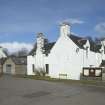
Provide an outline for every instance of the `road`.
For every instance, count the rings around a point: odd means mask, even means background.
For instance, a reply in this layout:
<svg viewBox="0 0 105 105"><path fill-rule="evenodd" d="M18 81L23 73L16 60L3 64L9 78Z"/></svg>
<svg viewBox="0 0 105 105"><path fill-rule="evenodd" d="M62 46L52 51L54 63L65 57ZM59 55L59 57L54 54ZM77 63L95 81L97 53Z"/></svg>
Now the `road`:
<svg viewBox="0 0 105 105"><path fill-rule="evenodd" d="M0 105L105 105L105 88L103 87L89 86L71 85L67 85L62 83L46 82L48 81L34 80L21 78L17 78L9 76L4 76L0 78Z"/></svg>

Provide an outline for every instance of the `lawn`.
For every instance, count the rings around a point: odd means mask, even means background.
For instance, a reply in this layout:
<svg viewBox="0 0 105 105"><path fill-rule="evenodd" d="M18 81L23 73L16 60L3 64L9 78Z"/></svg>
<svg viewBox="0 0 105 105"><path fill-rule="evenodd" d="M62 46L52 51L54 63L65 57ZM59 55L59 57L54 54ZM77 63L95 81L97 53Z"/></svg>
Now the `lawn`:
<svg viewBox="0 0 105 105"><path fill-rule="evenodd" d="M73 84L77 85L75 84L84 85L90 85L101 86L105 86L105 82L101 81L91 80L73 80L61 79L51 78L48 76L23 76L19 75L21 76L17 75L14 77L17 77L29 79L42 80L52 82L62 83L69 84Z"/></svg>

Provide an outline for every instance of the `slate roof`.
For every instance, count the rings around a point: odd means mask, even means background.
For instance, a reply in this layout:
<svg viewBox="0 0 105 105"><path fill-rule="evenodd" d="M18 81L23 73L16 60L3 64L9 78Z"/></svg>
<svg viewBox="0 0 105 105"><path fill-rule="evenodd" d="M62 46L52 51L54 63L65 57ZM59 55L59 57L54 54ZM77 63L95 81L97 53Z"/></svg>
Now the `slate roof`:
<svg viewBox="0 0 105 105"><path fill-rule="evenodd" d="M70 35L69 37L79 48L84 49L83 45L86 44L86 41L89 40L90 46L90 51L91 51L95 52L100 53L100 50L102 46L99 42L98 44L93 41L93 40L86 38L79 37L74 35Z"/></svg>
<svg viewBox="0 0 105 105"><path fill-rule="evenodd" d="M54 42L50 43L47 43L45 44L43 50L44 48L44 54L46 54L50 53L50 51L54 45L56 43Z"/></svg>
<svg viewBox="0 0 105 105"><path fill-rule="evenodd" d="M46 54L50 53L50 51L54 45L56 43L54 42L50 43L45 43L45 44L43 48L44 52L42 53ZM30 52L29 55L34 55L36 52L37 48L37 44L36 42L33 48Z"/></svg>
<svg viewBox="0 0 105 105"><path fill-rule="evenodd" d="M74 35L70 35L69 37L79 48L84 49L83 45L86 44L87 40L86 38L79 37Z"/></svg>
<svg viewBox="0 0 105 105"><path fill-rule="evenodd" d="M6 58L1 58L0 60L0 64L3 65L7 59L10 59L8 58L12 59L13 62L17 65L27 65L27 57L26 56L18 57L14 56L10 56Z"/></svg>
<svg viewBox="0 0 105 105"><path fill-rule="evenodd" d="M100 53L100 50L102 46L101 44L98 44L93 41L89 40L90 44L90 50L94 52Z"/></svg>
<svg viewBox="0 0 105 105"><path fill-rule="evenodd" d="M98 43L98 44L94 42L94 41L88 38L85 38L85 37L80 37L72 34L69 37L78 47L82 49L85 49L84 46L86 44L87 40L89 40L89 43L90 43L90 50L94 52L100 53L100 50L102 45ZM48 40L47 41L45 41L45 45L44 45L43 50L45 51L42 53L47 54L50 53L50 51L56 42L48 43ZM34 55L36 53L36 49L37 49L37 43L35 43L35 45L34 45L33 49L30 51L29 55ZM45 40L46 40L46 39Z"/></svg>
<svg viewBox="0 0 105 105"><path fill-rule="evenodd" d="M16 65L27 65L27 57L25 56L21 56L23 57L11 57L11 58Z"/></svg>
<svg viewBox="0 0 105 105"><path fill-rule="evenodd" d="M96 53L101 53L100 50L102 46L101 43L98 42L98 43L92 40L88 39L90 44L90 51L92 51Z"/></svg>
<svg viewBox="0 0 105 105"><path fill-rule="evenodd" d="M0 61L0 65L3 65L7 58L1 58Z"/></svg>
<svg viewBox="0 0 105 105"><path fill-rule="evenodd" d="M32 50L29 52L29 55L34 55L36 53L37 47L37 43L35 43ZM48 39L44 39L44 41L45 45L48 44ZM45 46L44 46L44 47L45 47Z"/></svg>
<svg viewBox="0 0 105 105"><path fill-rule="evenodd" d="M29 55L34 55L36 52L37 47L37 43L35 43L32 50L29 52Z"/></svg>

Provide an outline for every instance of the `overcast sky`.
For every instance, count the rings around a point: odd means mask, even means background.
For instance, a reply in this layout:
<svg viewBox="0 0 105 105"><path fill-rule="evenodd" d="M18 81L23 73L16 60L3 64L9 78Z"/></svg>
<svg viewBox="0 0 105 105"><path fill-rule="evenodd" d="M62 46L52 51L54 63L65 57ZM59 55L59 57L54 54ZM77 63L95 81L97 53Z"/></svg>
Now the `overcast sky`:
<svg viewBox="0 0 105 105"><path fill-rule="evenodd" d="M0 0L0 42L4 47L9 45L14 46L12 45L18 43L19 46L27 45L31 46L35 41L36 35L39 32L43 32L47 38L51 41L55 41L59 36L59 23L61 23L63 21L67 21L71 23L72 25L71 32L75 33L80 36L85 36L100 37L105 35L105 0ZM28 47L28 49L31 49L33 47Z"/></svg>

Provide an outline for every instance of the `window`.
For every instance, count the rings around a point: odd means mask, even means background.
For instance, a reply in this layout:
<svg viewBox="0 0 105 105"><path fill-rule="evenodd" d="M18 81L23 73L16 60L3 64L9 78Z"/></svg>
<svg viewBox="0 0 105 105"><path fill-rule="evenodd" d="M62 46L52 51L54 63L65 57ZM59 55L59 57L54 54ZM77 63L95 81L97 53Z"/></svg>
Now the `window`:
<svg viewBox="0 0 105 105"><path fill-rule="evenodd" d="M104 47L104 55L105 53L105 45Z"/></svg>
<svg viewBox="0 0 105 105"><path fill-rule="evenodd" d="M94 77L95 75L95 69L89 69L89 76L90 76Z"/></svg>
<svg viewBox="0 0 105 105"><path fill-rule="evenodd" d="M48 75L49 71L49 64L46 64L46 72Z"/></svg>
<svg viewBox="0 0 105 105"><path fill-rule="evenodd" d="M35 72L35 68L34 64L32 64L32 68L33 72Z"/></svg>
<svg viewBox="0 0 105 105"><path fill-rule="evenodd" d="M79 52L79 48L77 48L76 51L77 54Z"/></svg>
<svg viewBox="0 0 105 105"><path fill-rule="evenodd" d="M10 67L11 67L11 64L8 64L5 66Z"/></svg>
<svg viewBox="0 0 105 105"><path fill-rule="evenodd" d="M11 64L7 64L6 67L6 73L11 73L12 64L11 66Z"/></svg>
<svg viewBox="0 0 105 105"><path fill-rule="evenodd" d="M88 68L83 68L83 76L94 77L102 77L102 68L92 68L94 67L90 68L92 67L86 67Z"/></svg>

